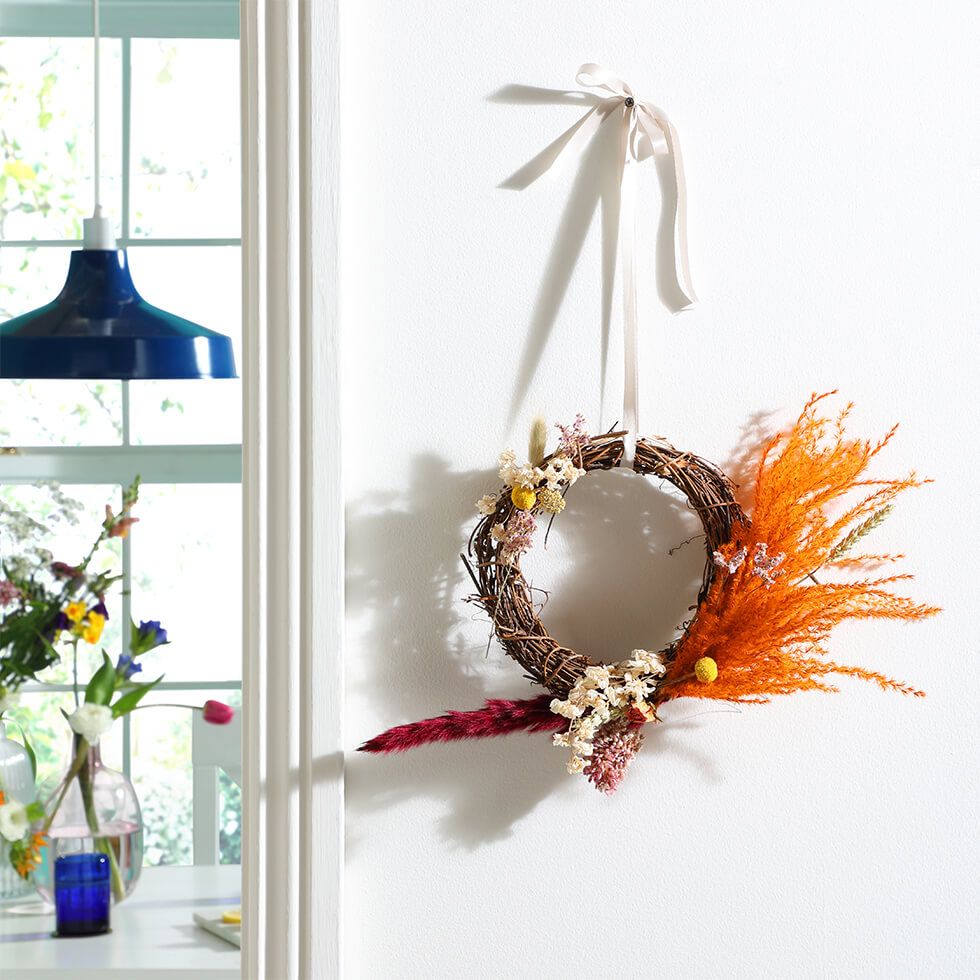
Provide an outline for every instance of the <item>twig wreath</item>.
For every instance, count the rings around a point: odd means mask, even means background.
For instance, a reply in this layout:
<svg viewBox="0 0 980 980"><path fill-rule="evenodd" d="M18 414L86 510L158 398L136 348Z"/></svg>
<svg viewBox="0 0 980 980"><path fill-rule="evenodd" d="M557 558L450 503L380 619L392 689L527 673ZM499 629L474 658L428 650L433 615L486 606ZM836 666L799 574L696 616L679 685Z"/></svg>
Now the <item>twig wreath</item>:
<svg viewBox="0 0 980 980"><path fill-rule="evenodd" d="M717 466L659 439L638 439L632 469L665 480L681 492L702 523L706 558L695 614L662 651L635 650L626 658L610 664L567 648L544 626L520 561L533 544L539 519L553 520L565 507L565 496L577 480L591 472L621 466L625 453L624 431L590 436L580 415L571 426L561 426L557 449L546 455L543 423L533 428L529 462L521 465L511 450L500 455L501 488L477 502L481 516L463 559L477 592L468 599L486 611L501 647L545 693L527 700L488 700L481 710L460 711L391 729L360 746L366 752L397 752L432 742L496 736L518 731L552 732L554 744L569 749L568 772L583 773L602 792L613 793L643 742L643 726L658 721L657 707L674 698L695 697L755 703L803 690L834 691L833 674L856 677L905 694L923 696L921 691L873 671L826 660L831 629L847 619L883 618L917 620L940 611L892 591L892 586L910 575L873 576L870 570L903 557L889 554L853 554L854 547L887 517L899 492L923 484L913 474L898 480L868 480L867 468L896 430L875 443L850 439L844 434L849 405L833 420L820 413L823 395L812 397L792 428L763 447L757 465L751 519L736 500L734 485Z"/></svg>

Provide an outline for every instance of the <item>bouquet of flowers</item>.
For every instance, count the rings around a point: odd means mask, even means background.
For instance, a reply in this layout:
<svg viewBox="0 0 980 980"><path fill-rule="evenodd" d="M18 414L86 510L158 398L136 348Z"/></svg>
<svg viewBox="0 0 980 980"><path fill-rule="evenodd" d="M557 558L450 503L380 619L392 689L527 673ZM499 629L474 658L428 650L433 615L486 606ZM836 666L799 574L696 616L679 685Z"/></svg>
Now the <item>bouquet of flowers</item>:
<svg viewBox="0 0 980 980"><path fill-rule="evenodd" d="M93 795L94 766L91 748L110 730L114 721L136 710L145 697L164 677L143 683L135 678L143 670L139 659L151 651L169 643L167 632L157 620L130 623L128 651L114 661L102 649L102 662L82 689L78 680L79 644L98 645L109 616L105 598L121 575L90 571L94 556L109 539L126 537L138 519L130 514L138 499L139 478L124 490L122 508L117 514L108 505L99 535L83 560L74 566L57 560L3 565L0 583L0 607L5 615L0 625L0 716L17 701L19 687L62 658L71 662L74 683L75 711L63 712L74 734L72 760L63 778L46 801L29 804L6 798L0 785L0 834L9 844L10 862L21 877L28 878L41 862L41 849L48 845L48 834L70 789L79 790L86 821L97 848L109 857L115 898L125 897L113 843L101 833ZM233 719L233 708L211 700L201 707L205 720L221 725ZM25 734L24 744L33 761L35 755ZM35 554L45 560L47 553L40 551Z"/></svg>

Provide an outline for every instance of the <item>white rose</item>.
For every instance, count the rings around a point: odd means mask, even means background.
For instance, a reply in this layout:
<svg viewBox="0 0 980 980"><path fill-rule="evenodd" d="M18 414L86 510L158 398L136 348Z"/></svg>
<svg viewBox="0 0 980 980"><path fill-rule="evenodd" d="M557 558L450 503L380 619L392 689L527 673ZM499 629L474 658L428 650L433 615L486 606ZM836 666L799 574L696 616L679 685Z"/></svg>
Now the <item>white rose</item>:
<svg viewBox="0 0 980 980"><path fill-rule="evenodd" d="M0 833L7 841L14 842L22 839L29 827L26 806L18 801L11 801L0 806Z"/></svg>
<svg viewBox="0 0 980 980"><path fill-rule="evenodd" d="M91 744L95 743L99 738L110 730L113 721L112 710L107 706L90 703L83 703L69 718L69 724L73 730Z"/></svg>

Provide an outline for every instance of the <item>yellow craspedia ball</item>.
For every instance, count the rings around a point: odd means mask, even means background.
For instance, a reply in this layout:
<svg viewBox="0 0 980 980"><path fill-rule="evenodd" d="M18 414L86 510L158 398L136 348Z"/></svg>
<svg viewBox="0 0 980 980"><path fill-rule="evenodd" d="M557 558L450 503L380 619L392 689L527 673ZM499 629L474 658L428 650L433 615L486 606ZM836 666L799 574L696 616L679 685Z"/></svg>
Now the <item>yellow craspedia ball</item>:
<svg viewBox="0 0 980 980"><path fill-rule="evenodd" d="M695 662L694 669L695 677L700 682L705 684L714 682L718 676L718 668L715 660L709 657L702 657Z"/></svg>
<svg viewBox="0 0 980 980"><path fill-rule="evenodd" d="M534 507L537 497L536 492L532 489L517 485L513 487L511 495L512 502L518 509L526 511L530 510Z"/></svg>

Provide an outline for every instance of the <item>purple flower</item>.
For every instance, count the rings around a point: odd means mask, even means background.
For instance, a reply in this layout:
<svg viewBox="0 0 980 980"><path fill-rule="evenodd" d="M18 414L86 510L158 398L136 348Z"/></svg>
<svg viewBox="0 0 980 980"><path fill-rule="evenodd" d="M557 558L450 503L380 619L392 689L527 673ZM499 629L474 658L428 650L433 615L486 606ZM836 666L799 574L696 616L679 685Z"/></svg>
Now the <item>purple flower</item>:
<svg viewBox="0 0 980 980"><path fill-rule="evenodd" d="M116 667L116 672L127 680L131 678L133 675L142 671L142 665L135 663L132 656L128 655L121 655L118 659Z"/></svg>
<svg viewBox="0 0 980 980"><path fill-rule="evenodd" d="M109 619L109 615L108 610L102 598L100 598L96 605L91 608L90 612L94 612L99 614L107 620Z"/></svg>
<svg viewBox="0 0 980 980"><path fill-rule="evenodd" d="M137 656L169 642L167 632L161 625L159 621L141 621L138 627L134 624L132 625L130 646L133 656Z"/></svg>

